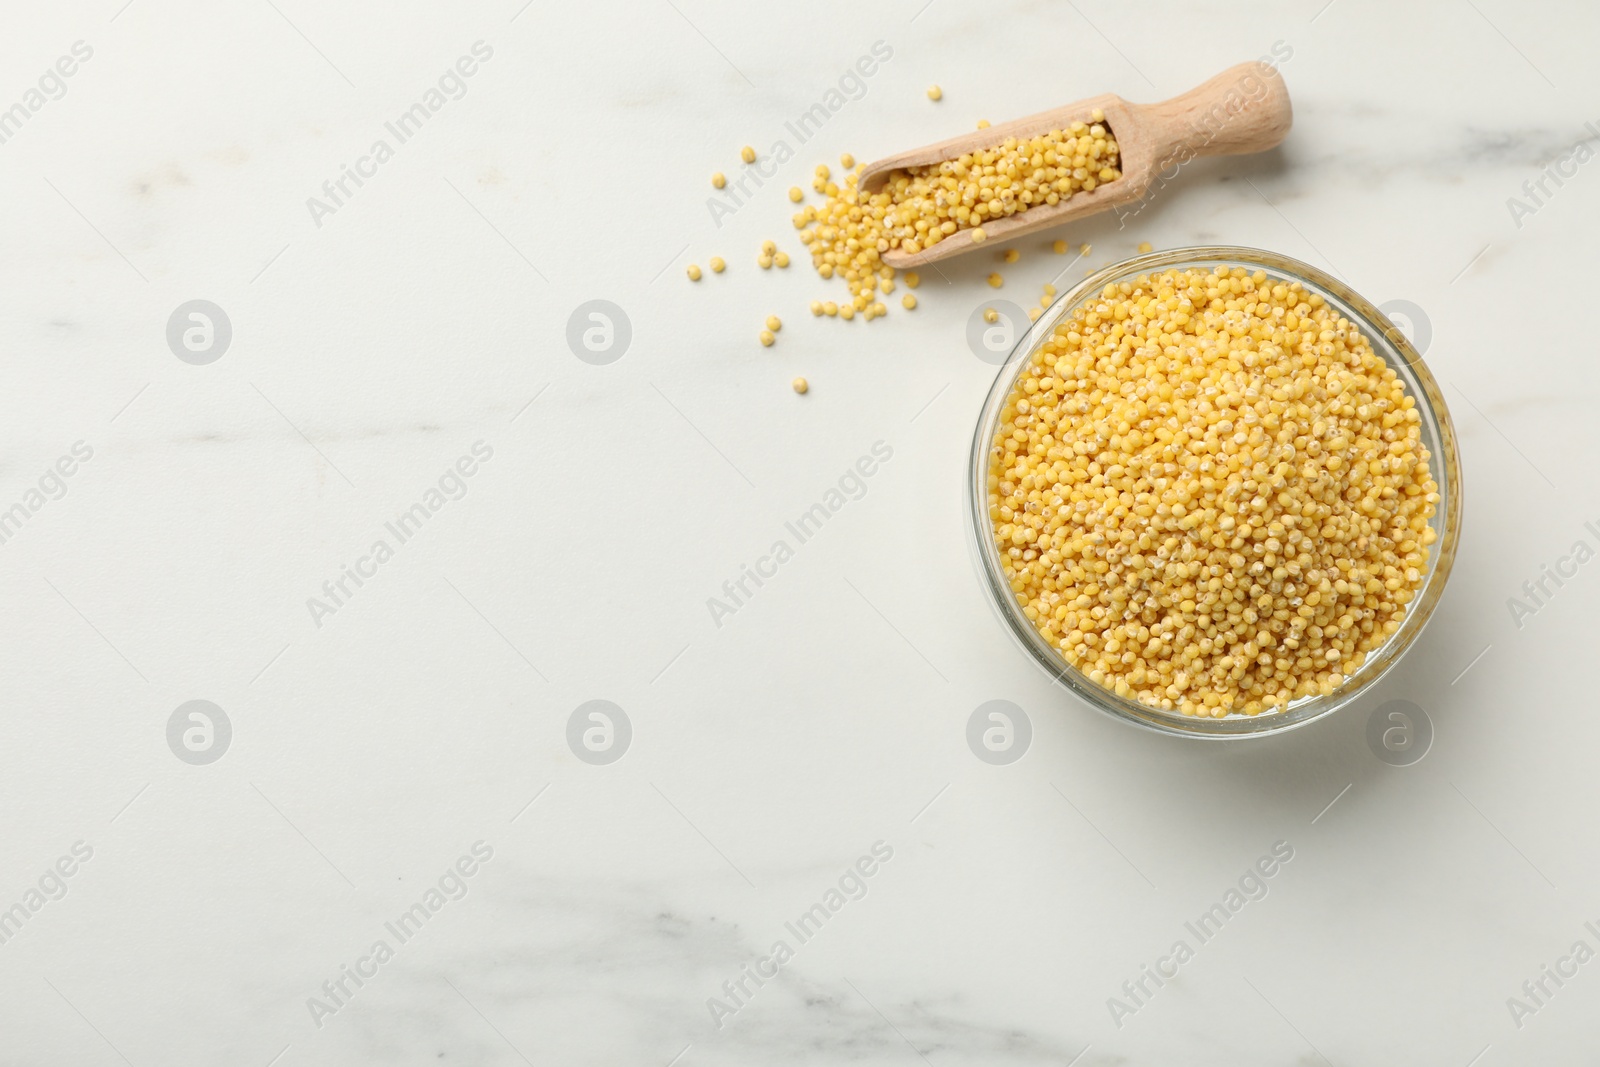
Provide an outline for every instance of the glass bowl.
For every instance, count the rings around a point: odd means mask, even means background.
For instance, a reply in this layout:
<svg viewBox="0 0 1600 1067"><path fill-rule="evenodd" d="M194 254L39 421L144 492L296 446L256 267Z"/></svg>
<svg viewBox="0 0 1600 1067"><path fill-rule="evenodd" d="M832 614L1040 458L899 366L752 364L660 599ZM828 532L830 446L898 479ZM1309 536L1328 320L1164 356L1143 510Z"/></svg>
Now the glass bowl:
<svg viewBox="0 0 1600 1067"><path fill-rule="evenodd" d="M1099 270L1053 303L1017 342L997 376L982 409L973 438L966 489L970 542L982 582L1003 624L1034 662L1064 688L1095 708L1121 720L1168 734L1212 739L1256 737L1304 726L1357 700L1381 678L1416 640L1436 608L1451 570L1458 541L1461 506L1461 475L1455 431L1438 385L1409 340L1372 303L1335 278L1305 263L1268 251L1243 247L1215 246L1176 249L1137 256ZM1119 696L1090 680L1047 642L1023 612L1004 575L988 509L988 477L992 445L1004 405L1027 360L1069 313L1106 285L1162 270L1217 266L1240 266L1263 271L1273 279L1301 283L1308 291L1320 294L1338 313L1359 326L1375 352L1389 363L1415 401L1421 417L1421 439L1430 454L1430 470L1439 488L1440 501L1431 522L1436 535L1421 588L1410 604L1399 629L1366 657L1361 667L1330 695L1301 697L1278 709L1251 715L1239 712L1216 718L1154 708Z"/></svg>

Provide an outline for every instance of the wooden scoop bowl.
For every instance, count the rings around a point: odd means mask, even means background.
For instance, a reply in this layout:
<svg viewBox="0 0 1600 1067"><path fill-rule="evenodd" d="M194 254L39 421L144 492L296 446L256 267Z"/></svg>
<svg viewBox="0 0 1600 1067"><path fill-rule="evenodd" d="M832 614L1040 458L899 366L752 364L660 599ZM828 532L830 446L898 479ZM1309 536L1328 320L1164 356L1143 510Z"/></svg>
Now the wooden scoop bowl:
<svg viewBox="0 0 1600 1067"><path fill-rule="evenodd" d="M1121 176L1088 192L1078 191L1052 205L1033 205L1015 214L983 222L986 241L974 242L965 228L912 255L896 248L883 252L883 262L897 269L914 268L1140 200L1158 178L1169 181L1179 166L1201 156L1243 154L1268 150L1282 142L1293 120L1288 90L1276 69L1260 61L1233 66L1180 96L1155 104L1132 104L1110 93L873 161L861 174L858 187L870 193L881 188L895 169L936 164L1002 143L1007 137L1028 138L1081 121L1088 123L1095 108L1104 112L1104 123L1119 146Z"/></svg>

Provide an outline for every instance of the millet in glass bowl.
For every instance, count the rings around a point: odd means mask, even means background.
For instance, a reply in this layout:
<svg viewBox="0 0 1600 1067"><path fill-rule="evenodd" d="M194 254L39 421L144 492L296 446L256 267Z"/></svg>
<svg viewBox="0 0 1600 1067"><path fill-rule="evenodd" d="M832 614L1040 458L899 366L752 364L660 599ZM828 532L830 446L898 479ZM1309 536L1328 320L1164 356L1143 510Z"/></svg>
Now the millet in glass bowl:
<svg viewBox="0 0 1600 1067"><path fill-rule="evenodd" d="M982 578L1006 627L1035 661L1067 688L1106 713L1163 732L1214 738L1264 735L1302 725L1348 704L1375 683L1417 638L1444 590L1459 534L1461 479L1454 429L1435 381L1408 340L1370 302L1314 267L1267 251L1204 246L1142 255L1097 272L1051 306L1022 337L997 377L977 423L968 475L970 531Z"/></svg>

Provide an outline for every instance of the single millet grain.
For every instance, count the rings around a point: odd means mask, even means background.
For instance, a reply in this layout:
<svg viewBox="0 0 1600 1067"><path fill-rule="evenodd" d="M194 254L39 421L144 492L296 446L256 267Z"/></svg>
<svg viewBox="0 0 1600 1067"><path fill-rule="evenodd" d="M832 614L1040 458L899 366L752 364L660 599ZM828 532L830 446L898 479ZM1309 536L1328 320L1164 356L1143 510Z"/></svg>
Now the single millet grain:
<svg viewBox="0 0 1600 1067"><path fill-rule="evenodd" d="M1048 642L1095 683L1147 706L1215 717L1274 710L1299 697L1331 694L1396 630L1425 577L1438 497L1414 399L1357 327L1300 284L1223 266L1168 271L1109 286L1067 316L1024 366L999 418L988 479L990 516L1005 575L1022 610Z"/></svg>

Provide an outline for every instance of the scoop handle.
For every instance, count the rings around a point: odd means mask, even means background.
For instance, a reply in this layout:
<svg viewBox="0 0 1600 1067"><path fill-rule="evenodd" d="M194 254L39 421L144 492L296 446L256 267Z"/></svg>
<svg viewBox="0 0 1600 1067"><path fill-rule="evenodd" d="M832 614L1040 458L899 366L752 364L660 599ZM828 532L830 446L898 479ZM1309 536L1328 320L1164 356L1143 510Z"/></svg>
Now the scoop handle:
<svg viewBox="0 0 1600 1067"><path fill-rule="evenodd" d="M1287 87L1275 67L1257 60L1232 66L1193 89L1166 101L1145 105L1130 105L1148 125L1152 138L1162 147L1155 157L1158 168L1200 156L1243 154L1267 150L1283 142L1292 122L1292 110Z"/></svg>

